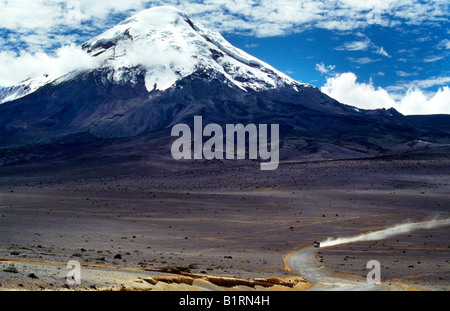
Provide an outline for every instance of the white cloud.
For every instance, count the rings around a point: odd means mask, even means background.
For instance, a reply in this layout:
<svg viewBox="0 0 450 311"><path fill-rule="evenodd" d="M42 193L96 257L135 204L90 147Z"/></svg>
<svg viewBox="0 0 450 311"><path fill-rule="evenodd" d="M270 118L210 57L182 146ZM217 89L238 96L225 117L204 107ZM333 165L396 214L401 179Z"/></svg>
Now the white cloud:
<svg viewBox="0 0 450 311"><path fill-rule="evenodd" d="M55 1L48 1L38 0L34 1L18 0L13 1L2 1L3 3L0 13L0 28L3 28L18 31L33 30L41 28L49 29L48 28L58 24L62 24L64 19L62 6L58 5Z"/></svg>
<svg viewBox="0 0 450 311"><path fill-rule="evenodd" d="M433 87L445 85L450 83L450 77L433 77L426 79L422 80L402 81L396 86L392 87L389 88L392 90L404 90L416 88L423 89L427 89Z"/></svg>
<svg viewBox="0 0 450 311"><path fill-rule="evenodd" d="M367 57L357 58L349 57L348 59L353 62L357 63L361 65L367 64L375 62L380 61L380 59L374 59Z"/></svg>
<svg viewBox="0 0 450 311"><path fill-rule="evenodd" d="M6 51L0 52L0 85L5 86L9 86L17 84L27 79L36 77L45 74L52 76L57 77L76 69L87 69L95 66L95 59L91 57L79 48L74 46L64 46L56 51L55 55L50 55L43 53L36 53L34 54L25 52L18 54Z"/></svg>
<svg viewBox="0 0 450 311"><path fill-rule="evenodd" d="M435 93L427 96L422 90L418 89L412 89L408 90L406 94L403 98L399 104L400 109L404 110L406 114L450 114L450 89L448 86L444 86Z"/></svg>
<svg viewBox="0 0 450 311"><path fill-rule="evenodd" d="M441 87L436 93L428 93L417 87L411 87L401 94L393 94L382 88L374 86L372 82L366 83L357 82L357 77L354 73L348 72L328 78L326 83L321 89L321 91L341 102L349 105L364 109L368 109L389 108L393 107L402 113L407 115L416 114L439 114L443 113L450 114L450 88L446 86ZM417 85L431 85L430 81L422 83L417 83ZM448 80L442 77L441 82ZM438 79L432 79L434 82Z"/></svg>
<svg viewBox="0 0 450 311"><path fill-rule="evenodd" d="M376 52L376 53L387 57L391 57L388 53L384 48L385 47L377 47Z"/></svg>
<svg viewBox="0 0 450 311"><path fill-rule="evenodd" d="M356 82L357 77L354 73L348 72L327 79L326 85L321 88L321 91L330 96L343 103L365 109L375 109L389 106L392 107L395 105L395 101L389 96L388 92L381 88L377 88L371 83L368 84Z"/></svg>
<svg viewBox="0 0 450 311"><path fill-rule="evenodd" d="M322 75L327 74L333 71L337 67L334 65L330 65L326 66L323 62L321 63L316 64L315 69L315 70L319 71Z"/></svg>
<svg viewBox="0 0 450 311"><path fill-rule="evenodd" d="M391 57L387 51L382 46L378 46L372 42L369 38L367 38L364 40L349 42L335 48L335 50L340 51L366 51L370 48L371 49L373 53L381 55L387 57ZM357 35L360 36L362 35Z"/></svg>
<svg viewBox="0 0 450 311"><path fill-rule="evenodd" d="M433 62L439 61L440 60L444 58L444 56L429 56L431 57L426 57L428 58L424 59L424 62L428 63Z"/></svg>
<svg viewBox="0 0 450 311"><path fill-rule="evenodd" d="M366 51L372 44L370 40L369 39L365 39L367 40L348 42L343 45L336 48L335 49L335 50L342 51Z"/></svg>
<svg viewBox="0 0 450 311"><path fill-rule="evenodd" d="M57 26L65 26L74 22L90 21L95 22L96 19L102 19L106 17L112 12L125 12L130 10L137 11L143 9L146 1L140 0L132 0L122 1L114 0L102 1L80 0L22 0L6 1L0 1L2 6L0 12L0 28L3 28L21 32L29 30L34 30L39 29L50 30ZM68 26L78 26L73 24Z"/></svg>
<svg viewBox="0 0 450 311"><path fill-rule="evenodd" d="M361 10L370 10L376 8L380 9L381 10L387 10L389 9L395 4L396 0L370 0L366 1L354 0L341 0L344 4L350 7L358 8Z"/></svg>
<svg viewBox="0 0 450 311"><path fill-rule="evenodd" d="M438 48L441 48L450 49L450 40L446 39L442 40L438 45Z"/></svg>
<svg viewBox="0 0 450 311"><path fill-rule="evenodd" d="M417 73L410 73L403 71L396 71L396 74L400 77L408 77L418 75Z"/></svg>

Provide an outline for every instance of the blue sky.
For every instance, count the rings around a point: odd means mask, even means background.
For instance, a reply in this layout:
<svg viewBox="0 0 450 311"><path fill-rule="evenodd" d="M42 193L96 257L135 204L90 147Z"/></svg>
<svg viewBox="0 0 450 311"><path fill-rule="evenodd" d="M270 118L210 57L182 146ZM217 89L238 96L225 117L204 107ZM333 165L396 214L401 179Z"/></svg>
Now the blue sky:
<svg viewBox="0 0 450 311"><path fill-rule="evenodd" d="M412 1L374 0L368 1L346 0L283 0L275 1L257 0L161 1L157 0L105 1L18 0L10 1L0 0L0 87L10 86L63 64L74 55L70 50L87 40L101 33L137 11L157 5L171 5L180 8L196 20L220 32L234 45L257 57L299 81L313 84L329 95L344 103L368 109L393 107L405 114L421 114L450 113L450 10L448 0Z"/></svg>

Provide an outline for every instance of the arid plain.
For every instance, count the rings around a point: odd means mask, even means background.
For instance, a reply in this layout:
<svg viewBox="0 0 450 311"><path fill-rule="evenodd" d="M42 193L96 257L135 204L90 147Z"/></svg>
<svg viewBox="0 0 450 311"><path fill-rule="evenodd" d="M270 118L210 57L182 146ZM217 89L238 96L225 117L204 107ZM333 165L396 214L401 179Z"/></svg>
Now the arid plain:
<svg viewBox="0 0 450 311"><path fill-rule="evenodd" d="M421 221L433 218L450 218L450 151L446 148L382 158L305 162L282 162L276 171L260 171L258 162L179 162L159 157L132 163L82 162L69 165L61 161L0 167L0 289L63 290L69 289L108 290L233 289L298 290L310 288L313 284L292 272L288 272L283 260L285 254L331 237L345 237L385 228L408 221ZM436 229L420 230L381 241L364 242L319 249L315 260L338 277L358 278L363 282L368 272L366 262L377 259L381 265L381 279L387 288L411 290L450 290L449 239L450 227ZM83 280L80 285L69 286L66 281L67 263L71 260L80 261Z"/></svg>

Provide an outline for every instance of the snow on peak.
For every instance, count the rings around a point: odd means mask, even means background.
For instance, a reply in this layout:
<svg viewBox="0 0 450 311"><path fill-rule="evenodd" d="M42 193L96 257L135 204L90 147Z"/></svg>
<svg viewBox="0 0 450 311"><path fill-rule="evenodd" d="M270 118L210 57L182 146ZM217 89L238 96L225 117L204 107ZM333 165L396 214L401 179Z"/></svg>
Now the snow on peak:
<svg viewBox="0 0 450 311"><path fill-rule="evenodd" d="M162 90L170 88L179 80L201 69L212 69L223 74L230 81L244 90L252 89L256 91L273 88L288 84L294 86L300 84L267 64L234 47L219 34L190 19L188 15L175 8L166 6L148 9L138 13L97 37L84 44L83 48L91 55L100 59L101 66L113 67L118 74L115 78L120 79L119 67L143 67L146 72L146 86L149 92L155 89Z"/></svg>
<svg viewBox="0 0 450 311"><path fill-rule="evenodd" d="M56 78L50 75L46 74L41 76L26 80L19 84L14 86L5 88L0 90L0 104L15 100L19 98L23 97L35 91L44 85L53 81Z"/></svg>

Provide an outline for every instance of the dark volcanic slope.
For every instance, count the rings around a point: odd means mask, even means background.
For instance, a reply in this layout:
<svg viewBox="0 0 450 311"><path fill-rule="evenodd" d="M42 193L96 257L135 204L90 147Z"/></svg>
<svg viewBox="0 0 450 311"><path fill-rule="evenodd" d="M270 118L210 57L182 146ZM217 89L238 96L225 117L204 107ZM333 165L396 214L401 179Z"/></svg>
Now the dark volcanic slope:
<svg viewBox="0 0 450 311"><path fill-rule="evenodd" d="M225 77L211 72L198 72L180 81L172 88L165 92L154 91L150 93L146 91L142 75L136 85L127 84L117 85L106 78L111 74L103 69L80 74L76 79L57 85L49 85L28 96L0 106L0 140L3 159L7 152L20 146L37 150L37 146L56 144L63 149L73 143L99 142L111 144L127 141L137 150L141 150L143 136L147 144L153 144L157 141L164 141L159 153L166 154L170 153L170 127L181 122L191 124L195 115L203 116L204 124L214 122L224 126L228 123L280 124L280 132L283 147L306 153L320 153L326 147L328 153L337 152L337 158L346 149L352 157L387 153L393 151L404 151L431 146L426 143L420 144L419 140L435 143L450 143L450 129L444 124L450 124L450 116L422 116L418 117L388 116L380 112L358 112L351 107L343 105L321 93L317 88L305 87L298 92L287 90L267 91L263 93L247 92L224 83ZM94 151L88 148L87 153Z"/></svg>

